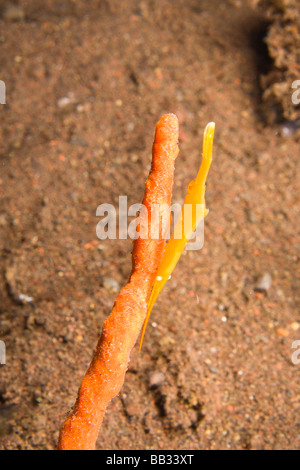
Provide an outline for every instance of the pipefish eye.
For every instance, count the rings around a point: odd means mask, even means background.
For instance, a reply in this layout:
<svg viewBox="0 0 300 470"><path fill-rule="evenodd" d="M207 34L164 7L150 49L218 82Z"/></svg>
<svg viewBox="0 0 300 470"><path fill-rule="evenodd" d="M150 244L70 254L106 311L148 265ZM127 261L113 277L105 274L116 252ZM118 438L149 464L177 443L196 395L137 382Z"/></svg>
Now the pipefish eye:
<svg viewBox="0 0 300 470"><path fill-rule="evenodd" d="M188 185L187 190L190 191L195 187L195 182L193 179Z"/></svg>

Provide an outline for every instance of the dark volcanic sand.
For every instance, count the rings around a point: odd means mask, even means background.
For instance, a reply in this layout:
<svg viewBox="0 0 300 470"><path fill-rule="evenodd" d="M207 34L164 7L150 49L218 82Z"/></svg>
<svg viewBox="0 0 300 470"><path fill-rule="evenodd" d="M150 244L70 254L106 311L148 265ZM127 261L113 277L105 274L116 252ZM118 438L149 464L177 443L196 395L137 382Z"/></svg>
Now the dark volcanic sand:
<svg viewBox="0 0 300 470"><path fill-rule="evenodd" d="M299 144L293 136L284 137L279 126L266 127L262 117L260 75L267 57L261 41L265 23L264 11L247 8L244 2L207 0L83 1L39 0L19 3L27 15L18 22L0 19L0 77L7 85L7 105L1 105L0 190L1 275L0 280L0 339L6 342L7 364L0 367L0 436L2 449L55 449L60 426L73 403L104 320L111 310L116 294L109 286L110 278L124 286L131 269L131 240L98 241L95 230L97 205L105 202L117 205L119 195L128 195L128 205L141 201L150 163L155 123L164 112L176 112L180 122L180 152L176 165L173 202L183 202L187 183L195 177L200 161L203 129L208 121L216 121L214 159L207 186L207 205L210 211L205 223L205 242L203 250L185 253L155 305L140 356L134 348L123 391L109 406L98 440L97 449L297 449L300 443L299 387L300 365L292 364L292 342L300 339L299 296ZM268 271L273 281L267 292L255 292L256 279ZM19 294L33 297L34 302L19 304Z"/></svg>

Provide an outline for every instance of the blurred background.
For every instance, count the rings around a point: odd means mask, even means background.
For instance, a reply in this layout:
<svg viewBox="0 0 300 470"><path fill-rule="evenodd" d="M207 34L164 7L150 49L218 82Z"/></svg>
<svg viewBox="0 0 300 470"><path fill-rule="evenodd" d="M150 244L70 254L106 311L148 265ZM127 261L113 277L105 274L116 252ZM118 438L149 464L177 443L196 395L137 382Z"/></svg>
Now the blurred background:
<svg viewBox="0 0 300 470"><path fill-rule="evenodd" d="M96 207L104 202L118 206L119 195L128 195L128 205L141 202L151 161L151 149L156 122L166 111L177 114L180 124L180 152L176 164L173 202L183 202L188 182L194 178L200 165L203 129L210 120L216 123L214 158L207 185L206 202L210 211L205 221L205 242L202 251L186 251L156 303L140 355L135 348L122 392L110 404L98 440L98 449L297 449L300 443L299 392L299 366L292 358L294 341L300 340L299 293L299 148L300 105L292 102L293 82L300 79L299 1L179 0L44 0L12 2L0 1L0 79L6 84L6 104L0 104L0 340L6 344L6 365L0 365L0 440L2 449L54 449L63 420L74 401L102 327L120 288L126 283L131 270L131 240L98 240L96 236Z"/></svg>

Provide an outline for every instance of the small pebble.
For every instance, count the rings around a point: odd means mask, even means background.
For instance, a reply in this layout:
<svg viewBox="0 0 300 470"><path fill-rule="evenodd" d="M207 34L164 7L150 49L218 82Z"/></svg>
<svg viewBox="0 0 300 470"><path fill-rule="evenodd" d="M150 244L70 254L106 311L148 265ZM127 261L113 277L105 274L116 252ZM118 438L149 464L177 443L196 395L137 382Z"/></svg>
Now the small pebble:
<svg viewBox="0 0 300 470"><path fill-rule="evenodd" d="M97 245L97 249L100 251L105 251L106 249L105 245L100 243Z"/></svg>
<svg viewBox="0 0 300 470"><path fill-rule="evenodd" d="M64 109L72 106L75 105L76 101L76 100L73 93L71 92L70 91L67 95L67 96L61 98L57 101L57 105L60 109Z"/></svg>
<svg viewBox="0 0 300 470"><path fill-rule="evenodd" d="M135 126L134 122L129 122L127 126L127 130L130 132L132 132L134 130Z"/></svg>
<svg viewBox="0 0 300 470"><path fill-rule="evenodd" d="M298 331L300 327L300 323L296 322L292 322L290 326L292 330L297 331Z"/></svg>
<svg viewBox="0 0 300 470"><path fill-rule="evenodd" d="M23 294L19 294L19 300L24 303L29 303L33 302L34 299L33 298Z"/></svg>
<svg viewBox="0 0 300 470"><path fill-rule="evenodd" d="M282 125L281 130L281 136L286 137L290 137L294 135L300 127L300 121L298 120L294 120L296 121L287 121Z"/></svg>
<svg viewBox="0 0 300 470"><path fill-rule="evenodd" d="M130 156L130 160L135 163L139 160L139 156L135 154L133 154Z"/></svg>
<svg viewBox="0 0 300 470"><path fill-rule="evenodd" d="M272 282L272 278L270 274L269 273L265 273L259 278L254 288L255 291L258 292L266 292L270 289Z"/></svg>
<svg viewBox="0 0 300 470"><path fill-rule="evenodd" d="M289 331L287 329L283 328L279 328L276 330L276 334L279 336L284 337L288 337L289 335Z"/></svg>
<svg viewBox="0 0 300 470"><path fill-rule="evenodd" d="M0 214L0 226L4 227L7 223L6 216L5 214Z"/></svg>
<svg viewBox="0 0 300 470"><path fill-rule="evenodd" d="M247 212L247 217L249 222L254 223L256 223L258 219L257 218L252 210L249 209Z"/></svg>
<svg viewBox="0 0 300 470"><path fill-rule="evenodd" d="M89 103L85 103L77 105L76 110L80 113L82 113L90 111L91 107L91 104Z"/></svg>
<svg viewBox="0 0 300 470"><path fill-rule="evenodd" d="M149 382L150 388L160 387L159 386L163 383L165 379L165 375L162 372L156 371L152 373L149 378Z"/></svg>
<svg viewBox="0 0 300 470"><path fill-rule="evenodd" d="M103 282L103 286L106 287L104 288L111 292L118 292L120 289L119 283L115 280L111 278L105 278Z"/></svg>

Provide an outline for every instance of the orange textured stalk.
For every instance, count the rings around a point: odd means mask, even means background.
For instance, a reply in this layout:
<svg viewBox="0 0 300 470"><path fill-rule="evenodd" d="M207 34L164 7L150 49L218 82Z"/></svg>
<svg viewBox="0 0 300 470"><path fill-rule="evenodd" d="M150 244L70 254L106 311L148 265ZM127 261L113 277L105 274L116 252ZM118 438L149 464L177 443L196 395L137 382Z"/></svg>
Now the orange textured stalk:
<svg viewBox="0 0 300 470"><path fill-rule="evenodd" d="M149 237L145 239L140 238L135 240L132 257L132 271L129 281L121 291L116 299L112 312L106 320L95 352L91 363L82 382L74 409L65 421L59 437L58 449L65 450L75 450L94 449L100 426L107 406L112 399L120 392L128 365L130 353L137 340L147 313L147 303L165 245L165 238L170 220L170 206L171 200L175 159L178 153L178 121L176 115L168 114L163 116L157 124L152 154L152 165L150 173L145 185L145 192L143 204L147 209L147 213L142 212L139 219L140 227L147 226ZM151 239L150 234L154 224L160 224L159 239ZM160 215L159 219L150 217L150 209L155 205L159 205Z"/></svg>

